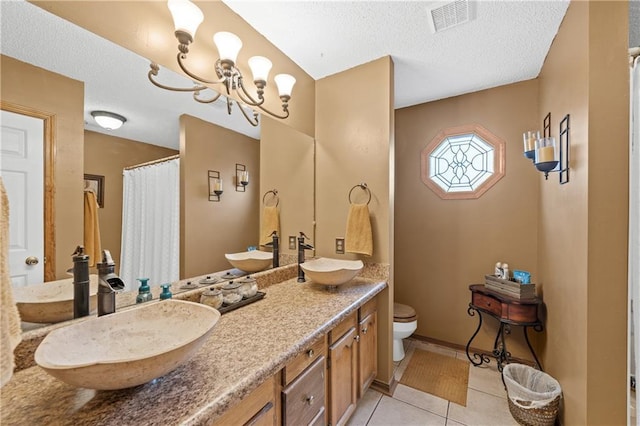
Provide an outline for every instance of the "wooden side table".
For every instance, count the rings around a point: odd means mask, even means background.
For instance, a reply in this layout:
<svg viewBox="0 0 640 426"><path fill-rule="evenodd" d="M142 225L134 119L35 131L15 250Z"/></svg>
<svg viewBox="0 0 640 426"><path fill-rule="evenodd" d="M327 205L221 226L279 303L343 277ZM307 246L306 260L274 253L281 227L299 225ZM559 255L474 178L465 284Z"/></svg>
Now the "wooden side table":
<svg viewBox="0 0 640 426"><path fill-rule="evenodd" d="M495 339L492 353L498 363L498 370L502 371L504 365L508 363L511 355L507 349L505 335L511 334L511 326L519 326L523 327L524 336L528 347L535 361L538 368L542 371L541 365L528 339L527 329L531 327L538 332L543 332L543 325L538 316L539 308L543 301L538 297L526 299L519 299L488 289L482 284L474 284L469 286L471 293L471 302L467 311L470 316L478 315L479 320L478 326L466 346L466 354L471 363L475 366L490 362L489 357L485 354L474 353L470 354L469 350L472 342L480 330L482 323L482 313L487 314L499 320L499 328Z"/></svg>

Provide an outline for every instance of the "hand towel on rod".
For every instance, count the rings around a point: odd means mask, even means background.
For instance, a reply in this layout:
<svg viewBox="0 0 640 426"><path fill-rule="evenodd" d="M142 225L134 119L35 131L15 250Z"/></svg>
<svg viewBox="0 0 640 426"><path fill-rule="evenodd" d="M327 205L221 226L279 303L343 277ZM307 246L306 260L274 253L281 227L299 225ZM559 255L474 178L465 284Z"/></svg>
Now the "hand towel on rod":
<svg viewBox="0 0 640 426"><path fill-rule="evenodd" d="M84 190L84 244L85 252L89 257L89 266L93 267L96 266L97 260L101 260L101 240L98 215L98 206L95 192L88 190Z"/></svg>
<svg viewBox="0 0 640 426"><path fill-rule="evenodd" d="M345 237L345 246L346 252L353 253L364 254L368 256L372 256L373 248L372 229L369 214L368 204L350 204L347 221L347 227Z"/></svg>
<svg viewBox="0 0 640 426"><path fill-rule="evenodd" d="M259 244L262 245L272 242L272 238L271 234L275 231L277 232L278 236L280 236L279 214L276 206L265 206L263 210L262 223L260 234L260 239Z"/></svg>
<svg viewBox="0 0 640 426"><path fill-rule="evenodd" d="M1 176L0 179L0 303L1 307L0 312L0 387L4 386L12 377L14 366L14 356L13 352L16 346L20 343L22 334L21 332L19 312L14 301L12 283L10 276L9 269L8 249L9 245L9 213L8 196L4 187Z"/></svg>

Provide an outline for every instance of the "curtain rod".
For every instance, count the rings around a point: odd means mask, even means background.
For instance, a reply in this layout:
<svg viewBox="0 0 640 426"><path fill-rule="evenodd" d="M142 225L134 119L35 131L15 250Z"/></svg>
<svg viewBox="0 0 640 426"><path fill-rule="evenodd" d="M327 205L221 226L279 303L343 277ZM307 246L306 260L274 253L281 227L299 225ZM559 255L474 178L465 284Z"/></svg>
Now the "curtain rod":
<svg viewBox="0 0 640 426"><path fill-rule="evenodd" d="M136 165L125 167L124 170L129 170L139 168L156 164L170 161L174 159L179 159L181 155L177 154L168 157L162 158L155 160Z"/></svg>

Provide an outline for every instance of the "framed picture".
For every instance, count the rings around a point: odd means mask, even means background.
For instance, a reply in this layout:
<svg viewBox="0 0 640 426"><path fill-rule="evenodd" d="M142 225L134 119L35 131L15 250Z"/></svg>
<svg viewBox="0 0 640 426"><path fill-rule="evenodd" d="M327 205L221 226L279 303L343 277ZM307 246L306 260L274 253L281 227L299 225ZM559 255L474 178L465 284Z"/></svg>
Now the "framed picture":
<svg viewBox="0 0 640 426"><path fill-rule="evenodd" d="M84 189L92 190L96 194L98 206L103 209L104 205L104 176L88 174L84 174Z"/></svg>

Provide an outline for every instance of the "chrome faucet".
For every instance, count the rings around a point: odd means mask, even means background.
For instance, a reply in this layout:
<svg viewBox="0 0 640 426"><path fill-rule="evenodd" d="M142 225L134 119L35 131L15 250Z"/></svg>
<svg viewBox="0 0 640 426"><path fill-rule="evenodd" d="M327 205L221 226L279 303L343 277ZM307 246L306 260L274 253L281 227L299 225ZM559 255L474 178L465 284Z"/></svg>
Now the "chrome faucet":
<svg viewBox="0 0 640 426"><path fill-rule="evenodd" d="M114 313L116 309L115 294L123 290L125 286L124 282L115 274L115 264L108 250L103 250L102 262L97 264L99 285L98 292L98 316Z"/></svg>
<svg viewBox="0 0 640 426"><path fill-rule="evenodd" d="M300 232L300 236L298 238L298 275L297 282L305 282L304 272L300 266L301 263L304 263L305 259L305 250L313 250L314 248L312 245L305 243L305 238L308 239L308 237L302 232Z"/></svg>

